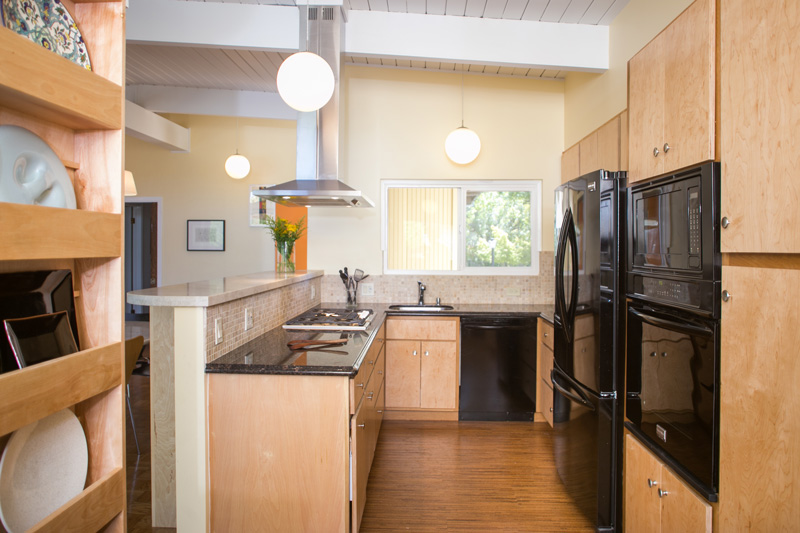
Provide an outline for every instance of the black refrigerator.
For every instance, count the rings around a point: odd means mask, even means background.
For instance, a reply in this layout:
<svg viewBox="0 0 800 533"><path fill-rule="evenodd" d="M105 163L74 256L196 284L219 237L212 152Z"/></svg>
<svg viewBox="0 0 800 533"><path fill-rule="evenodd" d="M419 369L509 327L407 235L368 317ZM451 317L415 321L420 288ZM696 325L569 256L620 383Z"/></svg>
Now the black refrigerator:
<svg viewBox="0 0 800 533"><path fill-rule="evenodd" d="M555 260L554 365L550 379L553 385L554 457L559 477L579 508L594 524L598 531L620 530L621 516L622 427L624 386L623 352L624 342L624 298L623 275L626 172L595 171L561 185L555 192Z"/></svg>

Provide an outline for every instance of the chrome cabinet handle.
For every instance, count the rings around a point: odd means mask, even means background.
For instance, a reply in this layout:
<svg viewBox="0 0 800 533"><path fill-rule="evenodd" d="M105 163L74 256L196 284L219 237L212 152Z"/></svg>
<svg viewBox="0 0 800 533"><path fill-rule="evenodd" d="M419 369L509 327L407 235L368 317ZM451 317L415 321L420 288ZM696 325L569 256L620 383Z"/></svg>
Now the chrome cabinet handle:
<svg viewBox="0 0 800 533"><path fill-rule="evenodd" d="M416 356L417 355L417 351L415 350L412 352L412 356Z"/></svg>
<svg viewBox="0 0 800 533"><path fill-rule="evenodd" d="M548 333L545 332L544 334L544 338L547 338L548 337Z"/></svg>
<svg viewBox="0 0 800 533"><path fill-rule="evenodd" d="M549 408L549 412L553 413L551 412L553 412L553 407L551 407Z"/></svg>
<svg viewBox="0 0 800 533"><path fill-rule="evenodd" d="M651 480L653 479L648 478L647 483L648 483L648 487L652 488L652 487L657 485L658 484L657 481Z"/></svg>
<svg viewBox="0 0 800 533"><path fill-rule="evenodd" d="M668 143L665 143L663 147L663 150L665 154L669 151L671 147L670 147Z"/></svg>
<svg viewBox="0 0 800 533"><path fill-rule="evenodd" d="M370 360L368 363L371 365L374 365L374 360Z"/></svg>
<svg viewBox="0 0 800 533"><path fill-rule="evenodd" d="M654 351L649 354L651 358L652 357L656 357L657 356L657 352Z"/></svg>
<svg viewBox="0 0 800 533"><path fill-rule="evenodd" d="M729 218L727 217L723 217L721 220L721 225L723 229L727 228L729 226L730 222Z"/></svg>
<svg viewBox="0 0 800 533"><path fill-rule="evenodd" d="M658 148L656 147L654 147L653 152L653 156L656 157L657 157L659 153L660 153Z"/></svg>
<svg viewBox="0 0 800 533"><path fill-rule="evenodd" d="M429 356L429 351L425 351L424 354L426 357Z"/></svg>
<svg viewBox="0 0 800 533"><path fill-rule="evenodd" d="M376 413L380 414L384 412L381 410L376 410Z"/></svg>
<svg viewBox="0 0 800 533"><path fill-rule="evenodd" d="M363 429L365 428L365 424L358 424L358 427Z"/></svg>
<svg viewBox="0 0 800 533"><path fill-rule="evenodd" d="M359 387L364 388L365 384L364 383L360 383L355 386Z"/></svg>
<svg viewBox="0 0 800 533"><path fill-rule="evenodd" d="M383 371L378 371L379 376L380 375L383 375Z"/></svg>
<svg viewBox="0 0 800 533"><path fill-rule="evenodd" d="M730 300L731 296L731 295L728 290L723 290L722 293L722 299L724 302L728 302Z"/></svg>
<svg viewBox="0 0 800 533"><path fill-rule="evenodd" d="M667 352L662 352L661 355L663 357L667 357L668 353L667 355Z"/></svg>
<svg viewBox="0 0 800 533"><path fill-rule="evenodd" d="M667 491L663 490L659 488L658 491L659 498L662 498L668 495L670 493Z"/></svg>

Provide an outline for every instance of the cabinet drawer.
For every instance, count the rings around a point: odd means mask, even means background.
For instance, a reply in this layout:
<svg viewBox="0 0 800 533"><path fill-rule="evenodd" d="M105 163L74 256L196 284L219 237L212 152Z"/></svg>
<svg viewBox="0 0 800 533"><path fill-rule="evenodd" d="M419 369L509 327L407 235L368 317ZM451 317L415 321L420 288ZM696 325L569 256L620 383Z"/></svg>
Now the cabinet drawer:
<svg viewBox="0 0 800 533"><path fill-rule="evenodd" d="M350 380L350 413L354 414L375 369L380 365L381 367L381 378L385 373L384 341L382 337L376 337L373 341L355 377Z"/></svg>
<svg viewBox="0 0 800 533"><path fill-rule="evenodd" d="M459 321L458 317L444 317L416 318L392 317L387 319L386 324L386 338L391 339L439 340L456 340L458 336L458 331Z"/></svg>
<svg viewBox="0 0 800 533"><path fill-rule="evenodd" d="M540 337L541 343L548 347L552 351L554 348L553 341L554 334L554 330L552 324L548 322L541 318L539 321Z"/></svg>

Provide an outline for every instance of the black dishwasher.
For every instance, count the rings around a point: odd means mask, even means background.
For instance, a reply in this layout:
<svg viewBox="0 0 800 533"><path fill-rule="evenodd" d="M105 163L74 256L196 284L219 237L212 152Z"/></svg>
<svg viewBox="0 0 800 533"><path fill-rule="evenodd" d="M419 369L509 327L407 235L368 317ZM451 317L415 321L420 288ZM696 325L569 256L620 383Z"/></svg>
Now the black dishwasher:
<svg viewBox="0 0 800 533"><path fill-rule="evenodd" d="M459 420L504 421L532 421L534 417L536 386L536 317L463 316L461 320L461 368L459 402Z"/></svg>

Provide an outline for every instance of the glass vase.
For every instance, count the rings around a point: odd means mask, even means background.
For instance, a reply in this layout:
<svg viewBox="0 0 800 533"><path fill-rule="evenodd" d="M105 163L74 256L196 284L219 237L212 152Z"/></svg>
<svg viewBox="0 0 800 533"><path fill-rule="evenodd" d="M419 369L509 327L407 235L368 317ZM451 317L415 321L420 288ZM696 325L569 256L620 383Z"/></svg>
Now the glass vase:
<svg viewBox="0 0 800 533"><path fill-rule="evenodd" d="M276 242L276 247L277 251L276 256L276 272L285 274L295 272L294 242L289 242L286 241L282 242Z"/></svg>

